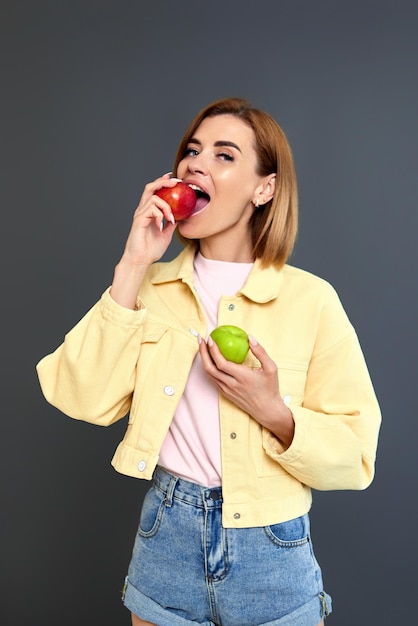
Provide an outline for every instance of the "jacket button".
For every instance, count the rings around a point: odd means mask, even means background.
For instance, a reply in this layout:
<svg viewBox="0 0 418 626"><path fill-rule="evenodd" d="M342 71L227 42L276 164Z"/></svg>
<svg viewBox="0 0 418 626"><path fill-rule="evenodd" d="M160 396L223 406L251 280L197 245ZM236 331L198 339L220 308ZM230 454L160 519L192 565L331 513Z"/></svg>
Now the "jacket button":
<svg viewBox="0 0 418 626"><path fill-rule="evenodd" d="M143 460L141 460L138 464L138 469L141 473L142 472L145 470L146 466L146 462Z"/></svg>
<svg viewBox="0 0 418 626"><path fill-rule="evenodd" d="M233 304L229 304L228 309L230 311L234 311L235 309L235 305Z"/></svg>
<svg viewBox="0 0 418 626"><path fill-rule="evenodd" d="M168 385L164 387L164 393L169 396L170 396L174 395L175 391L173 387Z"/></svg>
<svg viewBox="0 0 418 626"><path fill-rule="evenodd" d="M241 517L239 513L235 513L233 517L237 520L241 518L239 517Z"/></svg>
<svg viewBox="0 0 418 626"><path fill-rule="evenodd" d="M189 331L193 336L197 337L199 334L197 330L193 328L190 328Z"/></svg>
<svg viewBox="0 0 418 626"><path fill-rule="evenodd" d="M290 395L286 395L283 397L283 401L285 405L289 405L291 401L291 397Z"/></svg>
<svg viewBox="0 0 418 626"><path fill-rule="evenodd" d="M230 438L232 439L236 439L237 436L235 432L231 432L230 434Z"/></svg>

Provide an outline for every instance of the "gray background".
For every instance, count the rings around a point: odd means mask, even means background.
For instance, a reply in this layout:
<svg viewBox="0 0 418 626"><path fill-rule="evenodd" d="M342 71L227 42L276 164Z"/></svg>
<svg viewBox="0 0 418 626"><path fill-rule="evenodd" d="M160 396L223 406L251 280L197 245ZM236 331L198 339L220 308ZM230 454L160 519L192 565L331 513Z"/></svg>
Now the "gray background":
<svg viewBox="0 0 418 626"><path fill-rule="evenodd" d="M335 608L329 623L338 626L413 623L416 612L417 508L416 332L417 308L417 117L418 2L302 0L242 2L91 0L13 2L0 2L1 114L2 395L1 446L0 621L3 626L129 625L129 617L119 599L146 484L117 474L109 462L126 426L124 421L106 430L70 420L43 401L35 374L35 362L61 342L64 334L90 308L110 282L144 184L171 168L175 149L189 119L199 108L219 97L240 94L271 113L281 123L293 147L300 187L301 229L292 262L333 282L358 332L382 408L383 418L375 483L365 492L314 493L312 520L314 543ZM174 244L166 256L172 257L178 249Z"/></svg>

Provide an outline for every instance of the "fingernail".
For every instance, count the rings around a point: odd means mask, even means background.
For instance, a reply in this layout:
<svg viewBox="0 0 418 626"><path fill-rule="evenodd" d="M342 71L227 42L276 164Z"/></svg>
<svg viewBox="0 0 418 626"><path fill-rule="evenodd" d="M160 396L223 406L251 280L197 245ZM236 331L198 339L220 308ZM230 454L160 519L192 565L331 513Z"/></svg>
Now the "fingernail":
<svg viewBox="0 0 418 626"><path fill-rule="evenodd" d="M214 344L214 342L212 338L211 337L210 335L208 338L207 344L208 342L209 347L212 347Z"/></svg>
<svg viewBox="0 0 418 626"><path fill-rule="evenodd" d="M160 232L162 232L164 227L163 221L162 223L161 221L159 228Z"/></svg>
<svg viewBox="0 0 418 626"><path fill-rule="evenodd" d="M164 174L163 175L162 177L166 177L171 175L172 173L172 171L170 171Z"/></svg>
<svg viewBox="0 0 418 626"><path fill-rule="evenodd" d="M249 343L253 346L257 346L258 344L257 340L250 334L248 334Z"/></svg>
<svg viewBox="0 0 418 626"><path fill-rule="evenodd" d="M175 219L172 213L169 218L172 224L175 225Z"/></svg>
<svg viewBox="0 0 418 626"><path fill-rule="evenodd" d="M201 338L200 333L197 337L198 342L199 346L202 342L202 336Z"/></svg>

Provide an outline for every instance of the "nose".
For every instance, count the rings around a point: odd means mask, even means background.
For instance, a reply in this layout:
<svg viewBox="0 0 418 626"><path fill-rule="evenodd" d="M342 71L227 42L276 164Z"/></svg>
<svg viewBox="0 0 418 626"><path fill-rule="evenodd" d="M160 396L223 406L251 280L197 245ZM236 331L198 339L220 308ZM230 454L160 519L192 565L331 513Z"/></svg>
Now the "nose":
<svg viewBox="0 0 418 626"><path fill-rule="evenodd" d="M194 174L198 173L204 175L207 173L207 169L206 158L201 152L192 158L188 161L188 168L190 172Z"/></svg>

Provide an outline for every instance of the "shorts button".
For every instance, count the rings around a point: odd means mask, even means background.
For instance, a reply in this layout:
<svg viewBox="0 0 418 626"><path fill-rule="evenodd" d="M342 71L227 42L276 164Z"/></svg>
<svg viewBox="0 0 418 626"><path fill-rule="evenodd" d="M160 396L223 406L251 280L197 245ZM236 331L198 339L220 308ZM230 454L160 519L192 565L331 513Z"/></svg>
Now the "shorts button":
<svg viewBox="0 0 418 626"><path fill-rule="evenodd" d="M216 490L212 490L209 495L212 500L216 501L220 499L220 493Z"/></svg>

